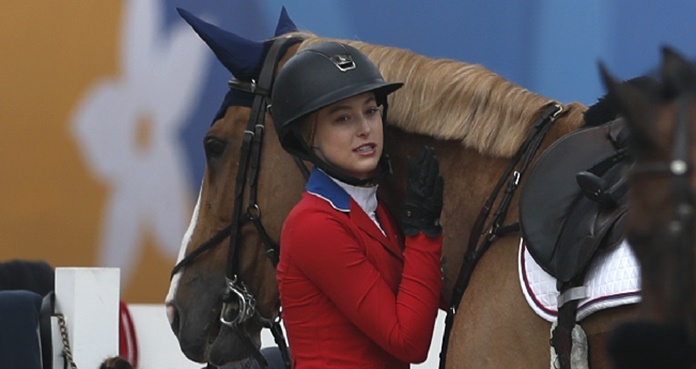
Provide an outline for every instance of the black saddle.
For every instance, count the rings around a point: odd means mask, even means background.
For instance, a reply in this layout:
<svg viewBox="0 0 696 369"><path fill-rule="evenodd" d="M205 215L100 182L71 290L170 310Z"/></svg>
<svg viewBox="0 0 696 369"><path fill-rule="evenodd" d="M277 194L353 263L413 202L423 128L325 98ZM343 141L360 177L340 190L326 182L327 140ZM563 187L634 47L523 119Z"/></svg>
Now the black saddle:
<svg viewBox="0 0 696 369"><path fill-rule="evenodd" d="M627 184L624 174L633 161L625 149L627 130L621 118L602 125L581 129L568 134L552 144L540 157L531 169L520 195L520 222L522 235L530 253L541 267L560 282L567 282L580 274L598 249L615 247L622 239L625 232L625 216L627 208Z"/></svg>

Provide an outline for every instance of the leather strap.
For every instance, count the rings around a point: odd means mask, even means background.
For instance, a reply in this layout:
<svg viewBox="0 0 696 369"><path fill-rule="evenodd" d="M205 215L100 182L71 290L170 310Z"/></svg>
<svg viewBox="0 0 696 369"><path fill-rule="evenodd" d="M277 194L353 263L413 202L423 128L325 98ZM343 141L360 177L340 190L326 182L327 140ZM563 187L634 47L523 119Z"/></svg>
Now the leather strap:
<svg viewBox="0 0 696 369"><path fill-rule="evenodd" d="M450 303L446 318L441 350L439 368L444 369L447 355L447 349L456 311L467 287L475 266L496 238L504 235L501 230L507 231L517 229L515 226L502 226L513 197L523 175L554 120L562 112L563 107L554 101L544 107L528 135L512 159L487 200L484 204L480 213L471 231L467 249L464 255L464 259L454 286ZM495 213L484 231L484 224L501 190L507 182L506 190ZM483 241L479 242L484 235Z"/></svg>
<svg viewBox="0 0 696 369"><path fill-rule="evenodd" d="M576 316L579 299L575 298L569 300L561 305L559 302L557 320L557 324L553 331L552 337L550 341L556 352L558 359L558 365L554 367L561 369L571 369L572 336L572 332L575 326L576 320ZM570 291L583 285L585 272L583 272L575 279L569 282L563 284L559 290L562 295Z"/></svg>

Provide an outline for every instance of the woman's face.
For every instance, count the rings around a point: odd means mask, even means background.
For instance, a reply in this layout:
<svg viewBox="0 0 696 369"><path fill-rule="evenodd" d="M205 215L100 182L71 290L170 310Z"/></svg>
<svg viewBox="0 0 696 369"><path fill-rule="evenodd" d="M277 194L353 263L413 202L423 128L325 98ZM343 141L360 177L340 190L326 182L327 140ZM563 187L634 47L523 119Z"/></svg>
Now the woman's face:
<svg viewBox="0 0 696 369"><path fill-rule="evenodd" d="M365 179L371 177L378 165L383 149L383 128L381 112L378 106L373 92L369 92L345 99L323 108L317 112L316 125L312 146L318 156L323 160L339 168L347 175L361 179Z"/></svg>

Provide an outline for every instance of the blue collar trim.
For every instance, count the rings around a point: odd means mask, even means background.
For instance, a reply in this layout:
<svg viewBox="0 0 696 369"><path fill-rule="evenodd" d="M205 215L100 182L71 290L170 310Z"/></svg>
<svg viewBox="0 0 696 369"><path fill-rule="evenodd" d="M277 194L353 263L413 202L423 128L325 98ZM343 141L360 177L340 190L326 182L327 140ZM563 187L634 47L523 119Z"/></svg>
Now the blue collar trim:
<svg viewBox="0 0 696 369"><path fill-rule="evenodd" d="M330 203L332 207L339 211L346 212L350 212L350 195L336 183L324 172L315 167L311 173L305 189L309 193L325 200Z"/></svg>

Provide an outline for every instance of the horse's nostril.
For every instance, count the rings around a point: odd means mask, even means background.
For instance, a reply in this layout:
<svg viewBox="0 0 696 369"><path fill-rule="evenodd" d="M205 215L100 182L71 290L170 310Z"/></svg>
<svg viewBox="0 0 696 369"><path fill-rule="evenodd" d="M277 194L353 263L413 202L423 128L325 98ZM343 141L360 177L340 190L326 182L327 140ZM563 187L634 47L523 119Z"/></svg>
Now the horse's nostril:
<svg viewBox="0 0 696 369"><path fill-rule="evenodd" d="M179 321L179 316L178 309L173 305L167 304L166 309L167 316L171 327L174 333L174 334L178 336L179 328L180 330Z"/></svg>

